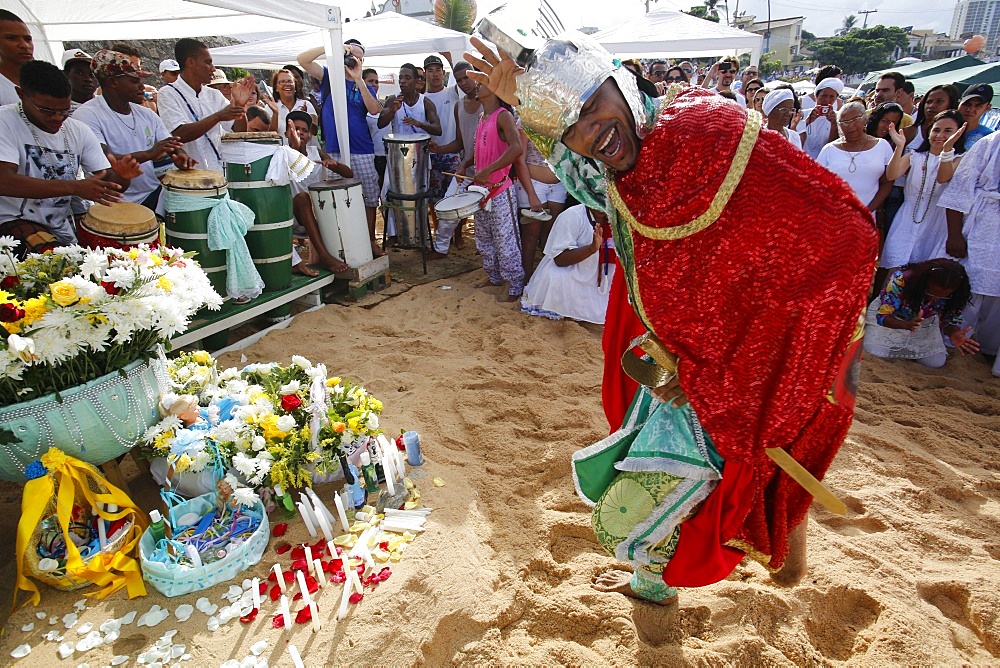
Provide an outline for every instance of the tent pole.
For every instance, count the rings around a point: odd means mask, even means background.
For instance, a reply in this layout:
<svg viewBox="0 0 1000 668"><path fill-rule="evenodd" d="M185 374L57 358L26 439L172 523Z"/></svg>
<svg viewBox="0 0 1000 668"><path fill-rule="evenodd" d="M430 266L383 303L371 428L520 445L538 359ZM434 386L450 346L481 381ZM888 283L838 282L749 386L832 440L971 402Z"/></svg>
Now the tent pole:
<svg viewBox="0 0 1000 668"><path fill-rule="evenodd" d="M340 160L343 164L350 165L351 156L350 151L347 107L346 88L341 82L343 78L343 37L340 8L336 6L327 6L328 29L324 31L326 59L328 71L328 81L336 126L338 142L340 149Z"/></svg>

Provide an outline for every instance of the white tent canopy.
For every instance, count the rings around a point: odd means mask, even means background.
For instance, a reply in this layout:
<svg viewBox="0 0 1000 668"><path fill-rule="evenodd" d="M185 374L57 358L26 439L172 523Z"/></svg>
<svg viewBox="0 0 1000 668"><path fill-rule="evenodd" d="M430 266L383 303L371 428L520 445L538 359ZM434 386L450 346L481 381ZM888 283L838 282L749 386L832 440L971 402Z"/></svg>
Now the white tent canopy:
<svg viewBox="0 0 1000 668"><path fill-rule="evenodd" d="M345 40L352 38L359 40L365 47L365 66L379 63L382 57L395 56L399 63L405 62L400 57L410 57L421 54L452 52L454 58L461 58L462 53L471 48L467 35L433 25L396 13L386 13L348 22L343 24L343 36ZM217 66L236 66L267 69L279 67L286 63L293 62L299 53L323 45L322 31L313 30L248 43L211 49L213 61Z"/></svg>
<svg viewBox="0 0 1000 668"><path fill-rule="evenodd" d="M763 36L709 21L668 9L659 9L594 34L593 38L619 58L645 58L663 56L692 58L711 57L740 52L750 51L752 63L758 63L762 50Z"/></svg>

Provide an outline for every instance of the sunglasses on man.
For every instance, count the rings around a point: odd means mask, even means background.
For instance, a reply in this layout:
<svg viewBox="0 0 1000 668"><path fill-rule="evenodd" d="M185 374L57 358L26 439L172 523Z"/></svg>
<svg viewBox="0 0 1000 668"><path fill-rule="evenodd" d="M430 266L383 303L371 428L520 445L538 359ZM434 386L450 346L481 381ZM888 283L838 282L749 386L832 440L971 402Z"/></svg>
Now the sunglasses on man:
<svg viewBox="0 0 1000 668"><path fill-rule="evenodd" d="M681 82L683 81L683 77L679 76L669 76L665 78L665 81L670 82Z"/></svg>
<svg viewBox="0 0 1000 668"><path fill-rule="evenodd" d="M667 71L663 70L658 70L656 71L652 71L651 74L653 76L665 76Z"/></svg>
<svg viewBox="0 0 1000 668"><path fill-rule="evenodd" d="M724 63L719 65L719 69L718 67L719 72L728 72L732 70L732 65L729 63Z"/></svg>

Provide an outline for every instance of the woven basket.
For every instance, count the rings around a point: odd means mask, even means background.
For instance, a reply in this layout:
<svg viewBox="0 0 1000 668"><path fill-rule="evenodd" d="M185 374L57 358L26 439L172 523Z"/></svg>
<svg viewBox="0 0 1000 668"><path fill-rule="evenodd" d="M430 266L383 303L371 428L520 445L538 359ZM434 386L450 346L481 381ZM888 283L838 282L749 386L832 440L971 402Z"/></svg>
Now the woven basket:
<svg viewBox="0 0 1000 668"><path fill-rule="evenodd" d="M139 359L121 369L60 393L60 402L54 393L26 402L0 407L0 424L10 430L18 443L0 443L0 480L25 482L24 467L35 461L51 447L56 447L70 456L95 465L100 465L125 453L135 446L147 428L158 422L157 402L160 394L161 362L155 359L148 361Z"/></svg>

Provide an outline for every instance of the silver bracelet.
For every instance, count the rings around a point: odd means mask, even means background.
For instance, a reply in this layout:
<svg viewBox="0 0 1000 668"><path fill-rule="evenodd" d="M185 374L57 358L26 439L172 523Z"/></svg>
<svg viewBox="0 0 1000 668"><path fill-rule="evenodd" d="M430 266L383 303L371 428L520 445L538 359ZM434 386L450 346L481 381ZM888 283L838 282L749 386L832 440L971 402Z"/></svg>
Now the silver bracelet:
<svg viewBox="0 0 1000 668"><path fill-rule="evenodd" d="M956 153L954 149L947 151L942 151L939 156L940 162L944 163L948 163L953 162L956 156Z"/></svg>

